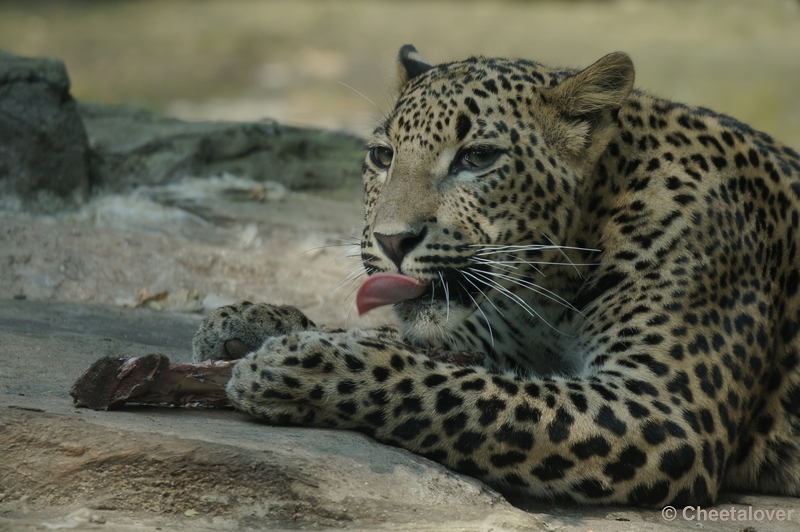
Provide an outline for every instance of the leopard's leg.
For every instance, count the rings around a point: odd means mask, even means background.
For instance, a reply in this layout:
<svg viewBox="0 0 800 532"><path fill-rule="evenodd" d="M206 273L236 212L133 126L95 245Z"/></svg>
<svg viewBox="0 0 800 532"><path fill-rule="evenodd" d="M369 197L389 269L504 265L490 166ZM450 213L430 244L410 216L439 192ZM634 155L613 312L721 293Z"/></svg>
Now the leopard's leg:
<svg viewBox="0 0 800 532"><path fill-rule="evenodd" d="M763 493L787 495L796 497L800 496L800 367L797 362L800 358L800 349L792 346L786 348L775 365L767 370L762 378L775 392L758 404L748 423L742 424L746 431L741 436L739 445L734 459L726 472L725 485L730 491L748 492L757 491Z"/></svg>
<svg viewBox="0 0 800 532"><path fill-rule="evenodd" d="M387 444L403 447L461 472L478 477L501 491L546 498L567 498L583 503L616 503L646 506L710 504L718 494L719 477L700 464L708 441L683 409L676 406L686 388L671 386L667 379L640 380L641 372L619 367L587 377L549 379L492 374L480 367L464 367L438 361L394 343L366 337L360 332L328 333L310 331L273 338L237 365L228 388L229 399L239 408L269 423L296 424L359 430Z"/></svg>

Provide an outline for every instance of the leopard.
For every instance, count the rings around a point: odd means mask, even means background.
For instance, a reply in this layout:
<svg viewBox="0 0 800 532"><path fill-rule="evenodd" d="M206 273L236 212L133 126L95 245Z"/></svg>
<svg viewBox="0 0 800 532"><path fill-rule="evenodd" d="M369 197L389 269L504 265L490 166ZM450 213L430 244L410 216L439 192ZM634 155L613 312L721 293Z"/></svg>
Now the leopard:
<svg viewBox="0 0 800 532"><path fill-rule="evenodd" d="M434 65L410 44L398 53L396 103L368 140L363 167L365 222L360 242L364 310L391 304L396 322L373 328L318 326L296 307L243 301L207 315L193 341L194 359L239 359L226 391L234 406L267 424L357 430L382 443L406 449L518 499L648 507L712 506L724 490L800 497L800 158L795 150L727 115L660 98L634 87L635 71L630 55L615 51L583 69L557 68L528 60L477 56Z"/></svg>

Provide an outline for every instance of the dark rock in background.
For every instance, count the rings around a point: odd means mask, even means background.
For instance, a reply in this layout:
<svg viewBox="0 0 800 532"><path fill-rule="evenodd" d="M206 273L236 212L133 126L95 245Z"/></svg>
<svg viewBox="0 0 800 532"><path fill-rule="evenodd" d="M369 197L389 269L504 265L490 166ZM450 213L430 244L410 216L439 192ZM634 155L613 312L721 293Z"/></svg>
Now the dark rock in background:
<svg viewBox="0 0 800 532"><path fill-rule="evenodd" d="M26 203L32 200L80 200L88 193L89 184L87 136L76 105L69 92L70 81L63 63L59 60L46 58L24 58L0 51L0 196L16 198Z"/></svg>
<svg viewBox="0 0 800 532"><path fill-rule="evenodd" d="M167 184L186 176L198 177L217 176L227 173L261 182L273 180L292 190L324 190L360 187L360 166L364 156L363 140L346 134L285 126L272 121L247 123L227 122L188 122L160 116L141 109L85 103L79 103L79 111L88 132L92 149L92 189L112 192L121 192L143 185Z"/></svg>

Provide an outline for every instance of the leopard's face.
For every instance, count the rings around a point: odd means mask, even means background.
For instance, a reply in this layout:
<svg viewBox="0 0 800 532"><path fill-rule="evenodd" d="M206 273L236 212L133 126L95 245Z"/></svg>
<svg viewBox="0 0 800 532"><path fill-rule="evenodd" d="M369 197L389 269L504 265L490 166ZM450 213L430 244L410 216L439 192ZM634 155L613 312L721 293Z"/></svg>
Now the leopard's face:
<svg viewBox="0 0 800 532"><path fill-rule="evenodd" d="M551 267L582 261L579 251L568 249L570 229L575 225L584 169L585 127L562 113L552 86L564 73L545 70L538 65L477 59L431 68L407 82L392 114L373 134L363 169L366 198L366 223L362 238L362 258L368 273L397 272L431 284L422 296L395 304L395 310L407 338L436 345L477 315L515 313L531 322L564 307L559 300L564 274L550 275Z"/></svg>

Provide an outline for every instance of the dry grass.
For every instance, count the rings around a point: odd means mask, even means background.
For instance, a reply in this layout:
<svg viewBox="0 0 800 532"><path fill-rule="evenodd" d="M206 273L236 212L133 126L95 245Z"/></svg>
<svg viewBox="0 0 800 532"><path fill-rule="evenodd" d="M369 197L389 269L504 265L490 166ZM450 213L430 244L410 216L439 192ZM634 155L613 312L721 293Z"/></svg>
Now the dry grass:
<svg viewBox="0 0 800 532"><path fill-rule="evenodd" d="M257 119L267 115L294 123L344 128L365 134L390 104L394 54L403 43L412 42L432 61L447 61L473 54L521 56L556 64L585 66L609 51L624 50L631 54L637 67L637 85L658 94L731 114L797 147L800 140L800 3L795 0L676 0L584 2L502 2L323 0L144 0L136 1L30 2L0 3L0 47L22 54L58 56L66 60L78 98L144 105L189 118Z"/></svg>

